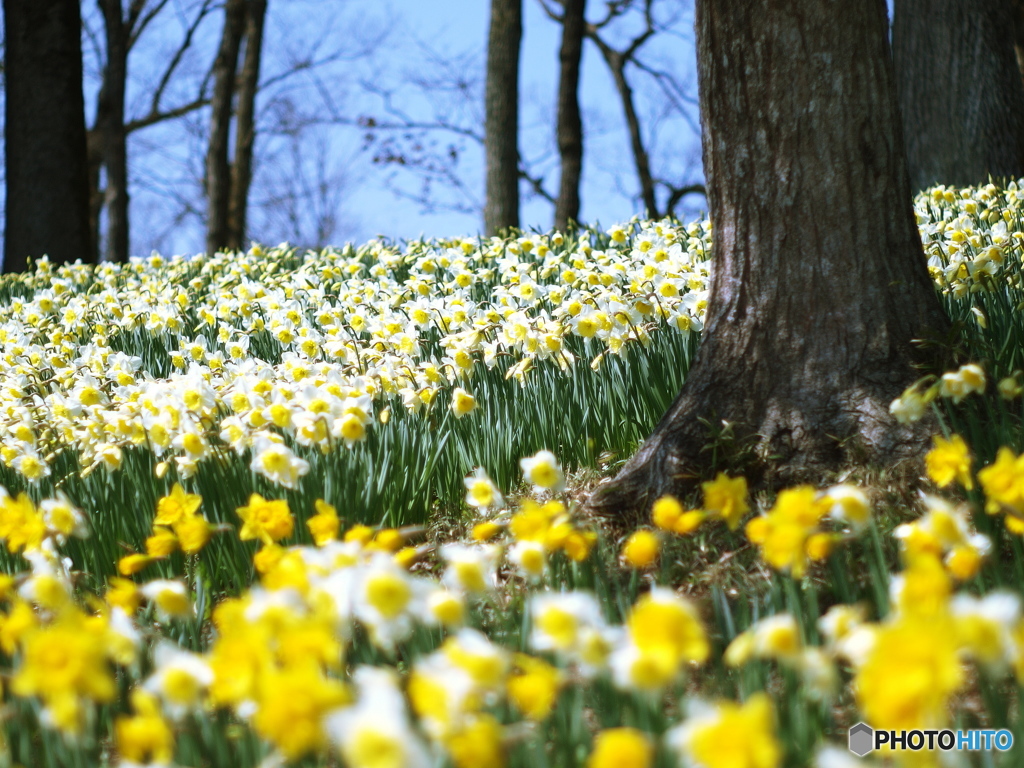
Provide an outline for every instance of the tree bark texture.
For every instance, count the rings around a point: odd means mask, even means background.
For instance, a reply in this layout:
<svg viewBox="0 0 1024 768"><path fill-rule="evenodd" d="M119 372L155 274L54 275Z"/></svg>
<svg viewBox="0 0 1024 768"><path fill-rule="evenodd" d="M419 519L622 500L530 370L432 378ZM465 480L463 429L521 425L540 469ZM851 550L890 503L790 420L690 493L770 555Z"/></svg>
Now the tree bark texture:
<svg viewBox="0 0 1024 768"><path fill-rule="evenodd" d="M104 260L112 262L127 262L129 255L129 210L127 145L124 119L129 30L122 15L121 0L102 0L101 4L105 27L106 59L101 90L98 101L97 122L102 148L103 165L107 171L104 198L107 216L107 233Z"/></svg>
<svg viewBox="0 0 1024 768"><path fill-rule="evenodd" d="M579 191L582 171L583 143L582 124L578 96L582 50L586 30L585 13L586 0L565 0L563 4L562 39L559 57L560 63L556 135L560 158L561 170L559 192L556 200L554 228L565 232L569 223L578 219L580 203Z"/></svg>
<svg viewBox="0 0 1024 768"><path fill-rule="evenodd" d="M485 97L485 158L486 168L484 228L487 235L493 235L507 228L519 226L518 153L518 89L520 48L522 33L522 0L491 0L491 9L486 70Z"/></svg>
<svg viewBox="0 0 1024 768"><path fill-rule="evenodd" d="M228 218L231 183L231 169L229 159L229 139L234 97L238 56L245 25L246 0L227 0L225 8L225 20L219 47L214 64L214 89L211 106L211 128L206 160L206 185L208 213L206 251L212 254L227 247L229 230Z"/></svg>
<svg viewBox="0 0 1024 768"><path fill-rule="evenodd" d="M937 184L963 186L987 182L989 176L1018 178L1024 174L1024 86L1015 50L1015 2L1011 0L896 0L894 13L893 46L897 87L904 123L912 189L918 190Z"/></svg>
<svg viewBox="0 0 1024 768"><path fill-rule="evenodd" d="M1022 78L1022 82L1024 82L1024 0L1012 0L1013 10L1013 35L1015 56Z"/></svg>
<svg viewBox="0 0 1024 768"><path fill-rule="evenodd" d="M4 240L4 272L24 271L28 258L47 254L54 263L91 259L84 103L82 87L81 20L78 0L4 0L5 26L5 98L6 226Z"/></svg>
<svg viewBox="0 0 1024 768"><path fill-rule="evenodd" d="M232 165L227 248L242 251L245 247L247 221L248 196L252 175L252 163L255 134L255 104L259 81L264 23L268 0L249 0L247 7L245 34L245 51L242 66L238 79L234 160Z"/></svg>
<svg viewBox="0 0 1024 768"><path fill-rule="evenodd" d="M913 340L944 333L949 325L929 278L914 218L887 35L887 18L884 0L768 0L753 14L745 0L697 0L696 16L703 157L713 230L713 271L707 321L699 354L679 395L645 444L612 482L598 489L590 504L600 510L645 513L661 493L687 491L710 463L709 432L728 420L738 438L754 446L757 462L747 470L774 482L817 477L852 460L888 462L920 453L924 439L918 430L900 427L887 412L890 402L918 376L919 350Z"/></svg>

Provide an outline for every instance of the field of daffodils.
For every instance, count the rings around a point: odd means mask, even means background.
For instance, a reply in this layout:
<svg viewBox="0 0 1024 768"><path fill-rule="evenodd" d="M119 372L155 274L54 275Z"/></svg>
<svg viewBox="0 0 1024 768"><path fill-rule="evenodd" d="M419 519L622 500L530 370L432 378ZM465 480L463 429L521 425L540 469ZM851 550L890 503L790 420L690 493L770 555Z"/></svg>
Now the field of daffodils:
<svg viewBox="0 0 1024 768"><path fill-rule="evenodd" d="M42 258L25 274L0 277L0 766L343 766L350 768L529 766L752 768L900 765L1020 765L1024 760L1021 687L1024 683L1024 467L1021 395L1024 390L1024 190L1011 186L929 190L915 201L929 268L956 328L956 369L920 380L891 405L902 421L932 414L939 428L917 483L896 482L886 468L837 477L833 485L752 494L742 474L726 468L707 479L696 498L659 498L639 529L612 530L579 507L579 493L621 464L651 429L679 389L699 342L710 280L711 222L634 221L605 230L360 245L301 254L285 245L214 257L144 257L125 265L53 266ZM986 729L1011 733L1013 747L980 752L878 751L862 761L846 749L847 730L859 721L889 730Z"/></svg>

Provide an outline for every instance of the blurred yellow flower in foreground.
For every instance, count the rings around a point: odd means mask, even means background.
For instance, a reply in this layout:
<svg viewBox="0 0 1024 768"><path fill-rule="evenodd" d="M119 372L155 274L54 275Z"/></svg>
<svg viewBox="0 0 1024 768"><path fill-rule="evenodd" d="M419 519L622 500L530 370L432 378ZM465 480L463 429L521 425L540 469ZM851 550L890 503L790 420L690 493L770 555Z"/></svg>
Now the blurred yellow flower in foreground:
<svg viewBox="0 0 1024 768"><path fill-rule="evenodd" d="M337 538L340 525L340 521L335 508L322 499L318 499L313 503L317 513L305 522L316 545L320 547Z"/></svg>
<svg viewBox="0 0 1024 768"><path fill-rule="evenodd" d="M505 764L505 754L502 742L502 729L500 723L490 714L479 714L472 718L468 724L447 738L445 744L455 768L476 768L480 766L488 766L492 768L502 768Z"/></svg>
<svg viewBox="0 0 1024 768"><path fill-rule="evenodd" d="M967 445L961 436L953 434L948 440L938 435L934 436L934 448L925 456L926 470L929 478L940 487L947 487L955 481L959 482L965 489L969 490L973 489L973 479L970 472L971 458Z"/></svg>
<svg viewBox="0 0 1024 768"><path fill-rule="evenodd" d="M942 727L946 720L948 699L962 686L964 676L954 624L946 615L927 618L905 617L879 629L872 647L854 679L854 689L857 702L867 722L883 724L885 728L898 730Z"/></svg>
<svg viewBox="0 0 1024 768"><path fill-rule="evenodd" d="M260 678L257 707L253 722L258 733L276 746L287 759L292 760L326 745L327 739L323 726L325 716L330 712L350 702L352 697L347 687L341 682L325 676L315 664L300 664L282 671L267 671Z"/></svg>
<svg viewBox="0 0 1024 768"><path fill-rule="evenodd" d="M997 514L1005 507L1019 515L1024 514L1024 456L1019 457L1009 448L1004 446L997 451L996 461L978 472L978 479L986 498L985 510L990 514Z"/></svg>
<svg viewBox="0 0 1024 768"><path fill-rule="evenodd" d="M743 705L726 700L690 716L683 724L668 732L666 738L669 745L685 755L689 763L704 768L776 768L781 762L782 748L775 734L774 715L771 702L766 693L753 694Z"/></svg>
<svg viewBox="0 0 1024 768"><path fill-rule="evenodd" d="M244 523L239 535L241 540L259 539L268 544L290 536L293 532L294 520L286 500L265 500L260 494L252 493L248 505L237 508L236 512Z"/></svg>
<svg viewBox="0 0 1024 768"><path fill-rule="evenodd" d="M648 768L653 764L654 749L649 736L636 728L623 727L604 730L598 733L594 741L594 748L587 760L586 768Z"/></svg>
<svg viewBox="0 0 1024 768"><path fill-rule="evenodd" d="M542 660L518 653L515 658L516 665L522 671L509 677L506 686L509 699L527 718L537 721L542 720L548 716L555 705L559 688L563 680L561 672L555 667Z"/></svg>
<svg viewBox="0 0 1024 768"><path fill-rule="evenodd" d="M156 764L171 764L174 752L174 739L173 732L168 724L160 714L158 701L152 695L136 690L132 696L134 715L118 717L115 721L116 745L123 761L141 765Z"/></svg>
<svg viewBox="0 0 1024 768"><path fill-rule="evenodd" d="M716 513L723 518L731 530L736 530L739 526L741 519L750 509L747 499L747 483L744 477L731 478L721 471L714 480L702 483L702 487L704 494L704 506L707 511Z"/></svg>
<svg viewBox="0 0 1024 768"><path fill-rule="evenodd" d="M747 537L760 548L761 557L776 570L790 571L794 578L802 578L806 570L808 559L823 559L828 556L834 543L829 536L816 536L818 524L834 505L831 501L818 495L812 486L799 486L780 492L775 504L769 512L749 521L745 529Z"/></svg>
<svg viewBox="0 0 1024 768"><path fill-rule="evenodd" d="M635 603L627 619L627 628L632 641L642 654L651 653L670 659L674 665L690 662L702 663L709 656L710 646L705 631L696 610L690 602L676 595L670 590L663 588L654 588Z"/></svg>
<svg viewBox="0 0 1024 768"><path fill-rule="evenodd" d="M657 534L648 530L638 530L629 537L622 548L621 556L626 565L635 569L645 569L651 567L657 560L660 548L660 544Z"/></svg>

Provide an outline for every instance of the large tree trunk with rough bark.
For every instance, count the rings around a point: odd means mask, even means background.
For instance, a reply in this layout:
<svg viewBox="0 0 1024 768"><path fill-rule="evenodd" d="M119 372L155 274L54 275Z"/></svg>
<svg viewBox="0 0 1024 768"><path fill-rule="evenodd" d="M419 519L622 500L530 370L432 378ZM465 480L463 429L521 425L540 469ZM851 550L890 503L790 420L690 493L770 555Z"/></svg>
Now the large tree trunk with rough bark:
<svg viewBox="0 0 1024 768"><path fill-rule="evenodd" d="M129 206L126 133L124 121L129 29L122 15L121 0L102 0L101 5L105 26L106 60L101 91L98 99L97 126L100 138L103 165L106 170L106 182L104 198L107 217L107 232L104 260L111 262L127 262L129 254Z"/></svg>
<svg viewBox="0 0 1024 768"><path fill-rule="evenodd" d="M917 430L899 426L889 414L888 404L921 373L913 368L922 359L914 340L945 333L948 323L929 278L914 217L888 43L884 0L768 0L753 14L746 0L698 0L696 8L699 82L704 163L713 232L713 272L707 322L699 354L681 392L646 443L612 482L598 489L590 503L599 510L646 513L652 500L667 492L684 493L708 467L708 428L729 421L738 439L752 442L759 460L749 472L767 471L769 480L787 482L818 477L851 461L886 462L920 454L925 437Z"/></svg>
<svg viewBox="0 0 1024 768"><path fill-rule="evenodd" d="M227 0L225 8L225 20L219 47L214 66L214 90L211 105L212 110L210 136L206 159L207 227L206 253L212 254L225 248L228 242L229 226L228 220L231 183L231 169L229 159L229 138L235 91L238 55L245 24L246 0Z"/></svg>
<svg viewBox="0 0 1024 768"><path fill-rule="evenodd" d="M987 182L988 176L1018 178L1024 173L1024 88L1015 50L1015 0L897 0L894 11L893 46L897 87L905 129L911 186L916 190L937 184L962 186Z"/></svg>
<svg viewBox="0 0 1024 768"><path fill-rule="evenodd" d="M578 220L580 201L579 192L582 169L583 143L582 124L578 96L582 50L586 31L585 12L586 0L563 0L562 39L559 57L560 63L556 135L561 163L560 186L555 208L554 229L565 231L570 221Z"/></svg>
<svg viewBox="0 0 1024 768"><path fill-rule="evenodd" d="M263 30L268 0L249 0L247 11L245 33L245 52L241 70L238 77L238 92L236 116L236 135L234 159L232 166L227 247L233 250L244 250L247 225L248 196L252 175L252 161L255 136L255 105L262 54Z"/></svg>
<svg viewBox="0 0 1024 768"><path fill-rule="evenodd" d="M1015 55L1018 67L1022 76L1022 82L1024 82L1024 0L1012 0L1013 10L1013 35Z"/></svg>
<svg viewBox="0 0 1024 768"><path fill-rule="evenodd" d="M486 170L484 222L485 233L490 236L508 228L519 226L518 157L518 79L520 47L522 32L522 0L492 0L488 43L485 90L485 156Z"/></svg>
<svg viewBox="0 0 1024 768"><path fill-rule="evenodd" d="M4 273L24 271L28 258L47 254L54 263L91 259L85 122L82 83L81 20L78 0L4 0L5 28L5 110L6 222L4 237Z"/></svg>

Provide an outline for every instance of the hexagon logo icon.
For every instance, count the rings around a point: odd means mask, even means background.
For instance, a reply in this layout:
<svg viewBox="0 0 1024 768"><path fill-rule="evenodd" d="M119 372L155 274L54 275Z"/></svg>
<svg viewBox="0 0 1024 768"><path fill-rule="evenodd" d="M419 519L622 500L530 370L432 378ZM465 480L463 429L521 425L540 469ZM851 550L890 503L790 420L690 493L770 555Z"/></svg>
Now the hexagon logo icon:
<svg viewBox="0 0 1024 768"><path fill-rule="evenodd" d="M850 728L848 732L848 750L859 757L863 757L873 750L873 729L864 722L860 722Z"/></svg>

